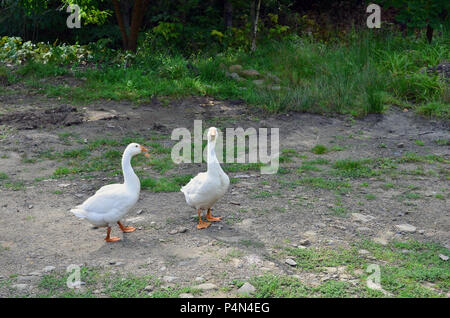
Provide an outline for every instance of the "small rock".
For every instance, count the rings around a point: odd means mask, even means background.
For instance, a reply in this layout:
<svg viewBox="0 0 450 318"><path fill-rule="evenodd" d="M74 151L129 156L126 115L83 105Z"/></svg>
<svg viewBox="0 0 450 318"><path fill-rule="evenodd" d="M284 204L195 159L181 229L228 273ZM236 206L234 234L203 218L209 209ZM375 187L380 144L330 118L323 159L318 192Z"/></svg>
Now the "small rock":
<svg viewBox="0 0 450 318"><path fill-rule="evenodd" d="M373 241L376 243L380 244L384 246L388 245L388 243L387 239L380 237L376 237L378 238L374 238Z"/></svg>
<svg viewBox="0 0 450 318"><path fill-rule="evenodd" d="M33 282L40 279L39 278L38 276L18 276L17 278L17 282L20 283L26 283Z"/></svg>
<svg viewBox="0 0 450 318"><path fill-rule="evenodd" d="M277 76L273 74L269 73L267 73L266 76L267 78L276 83L280 83L281 81L281 79Z"/></svg>
<svg viewBox="0 0 450 318"><path fill-rule="evenodd" d="M257 71L253 69L249 69L247 70L243 70L240 72L242 76L249 77L259 77L260 75L261 74Z"/></svg>
<svg viewBox="0 0 450 318"><path fill-rule="evenodd" d="M188 293L181 293L179 296L179 298L194 298L194 296L192 294Z"/></svg>
<svg viewBox="0 0 450 318"><path fill-rule="evenodd" d="M81 198L85 195L77 193L76 195L75 193L75 197L80 198Z"/></svg>
<svg viewBox="0 0 450 318"><path fill-rule="evenodd" d="M416 232L416 227L412 226L414 225L406 224L399 224L401 225L396 225L396 227L399 231L408 233L412 233Z"/></svg>
<svg viewBox="0 0 450 318"><path fill-rule="evenodd" d="M144 288L144 290L148 292L153 291L154 287L155 286L149 285Z"/></svg>
<svg viewBox="0 0 450 318"><path fill-rule="evenodd" d="M439 258L445 261L448 261L449 257L445 255L441 254L439 254Z"/></svg>
<svg viewBox="0 0 450 318"><path fill-rule="evenodd" d="M29 205L28 208L31 209L33 208L33 205Z"/></svg>
<svg viewBox="0 0 450 318"><path fill-rule="evenodd" d="M178 228L177 229L178 233L183 233L187 232L188 229L185 227L180 227Z"/></svg>
<svg viewBox="0 0 450 318"><path fill-rule="evenodd" d="M229 71L233 73L234 72L239 72L244 69L243 68L241 65L235 64L237 65L232 65L229 67Z"/></svg>
<svg viewBox="0 0 450 318"><path fill-rule="evenodd" d="M26 284L15 284L11 286L11 287L20 291L24 291L24 290L28 289L28 285Z"/></svg>
<svg viewBox="0 0 450 318"><path fill-rule="evenodd" d="M44 266L43 272L47 273L50 272L54 271L56 268L57 267L51 266L46 266L45 268Z"/></svg>
<svg viewBox="0 0 450 318"><path fill-rule="evenodd" d="M201 277L197 277L196 276L195 281L201 283L205 281L205 278Z"/></svg>
<svg viewBox="0 0 450 318"><path fill-rule="evenodd" d="M257 79L252 81L253 83L254 84L258 86L259 86L263 85L264 81L263 79Z"/></svg>
<svg viewBox="0 0 450 318"><path fill-rule="evenodd" d="M288 257L285 261L285 263L291 266L296 266L297 264L293 259L289 258Z"/></svg>
<svg viewBox="0 0 450 318"><path fill-rule="evenodd" d="M362 249L358 251L358 254L361 255L367 255L371 253L367 250L363 249Z"/></svg>
<svg viewBox="0 0 450 318"><path fill-rule="evenodd" d="M217 286L215 284L211 283L205 283L198 285L193 288L199 289L204 291L209 290L217 289Z"/></svg>
<svg viewBox="0 0 450 318"><path fill-rule="evenodd" d="M355 221L365 223L370 221L374 219L374 217L372 216L362 214L358 213L352 213L351 215L352 217Z"/></svg>
<svg viewBox="0 0 450 318"><path fill-rule="evenodd" d="M247 282L237 290L238 294L243 295L248 295L253 294L256 290L256 288L252 285L249 283Z"/></svg>
<svg viewBox="0 0 450 318"><path fill-rule="evenodd" d="M165 282L170 283L178 279L178 277L172 276L164 276L163 279Z"/></svg>
<svg viewBox="0 0 450 318"><path fill-rule="evenodd" d="M424 234L425 232L425 230L418 230L419 235L420 234Z"/></svg>
<svg viewBox="0 0 450 318"><path fill-rule="evenodd" d="M397 146L399 148L404 148L404 143L398 143Z"/></svg>
<svg viewBox="0 0 450 318"><path fill-rule="evenodd" d="M311 242L307 239L303 239L299 241L299 244L303 246L307 246L311 244Z"/></svg>
<svg viewBox="0 0 450 318"><path fill-rule="evenodd" d="M141 209L137 211L136 214L139 215L143 213L143 210Z"/></svg>
<svg viewBox="0 0 450 318"><path fill-rule="evenodd" d="M169 233L170 235L174 235L178 233L178 232L175 228L173 231L172 229Z"/></svg>

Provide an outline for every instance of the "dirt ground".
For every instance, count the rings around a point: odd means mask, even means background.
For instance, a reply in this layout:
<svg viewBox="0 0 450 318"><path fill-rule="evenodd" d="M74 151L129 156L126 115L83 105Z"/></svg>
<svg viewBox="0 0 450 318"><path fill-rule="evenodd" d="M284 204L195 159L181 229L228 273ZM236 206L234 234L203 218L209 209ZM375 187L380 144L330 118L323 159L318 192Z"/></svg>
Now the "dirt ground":
<svg viewBox="0 0 450 318"><path fill-rule="evenodd" d="M398 158L412 151L424 156L433 154L449 160L450 148L435 141L449 139L449 123L416 117L413 113L391 109L383 115L370 115L363 119L350 119L346 116L333 117L296 113L269 116L252 110L240 101L220 100L204 97L183 99L164 103L157 100L139 105L124 101L103 101L87 105L67 106L57 100L30 94L24 96L12 93L0 97L0 171L8 175L9 180L22 180L18 190L0 185L0 280L12 277L21 278L24 284L22 293L32 296L37 293L36 281L31 274L50 266L63 271L71 264L82 264L113 273L156 276L169 284L194 285L204 281L218 286L205 292L201 296L230 297L237 291L219 288L234 280L247 280L253 276L267 273L297 275L308 285L321 280L321 275L297 271L279 256L279 247L309 244L309 248L320 246L345 246L356 240L367 239L383 243L393 240L415 240L436 242L450 248L450 220L448 175L449 164L445 162L424 162L420 164L424 172L351 179L352 191L341 196L338 204L335 191L304 185L284 188L282 180L293 180L299 176L295 171L303 161L324 158L332 161L348 158ZM76 218L69 210L82 202L103 185L121 178L99 174L96 178L84 178L78 175L68 178L56 179L51 177L59 163L55 160L25 161L24 156L31 159L47 148L59 151L76 148L78 144L68 144L58 136L62 133L71 133L89 141L104 136L119 138L125 134L136 133L150 137L153 133L162 135L161 143L171 146L170 135L172 129L179 127L193 128L193 119L203 119L206 123L212 123L220 127L280 127L281 149L294 149L300 154L281 166L293 172L286 174L262 175L257 171L229 172L230 177L235 178L227 194L214 207L213 214L225 217L205 230L196 230L196 212L187 205L181 192L157 193L141 191L140 200L123 221L138 228L134 233L123 234L115 227L112 234L123 238L120 242L109 244L104 241L105 229L95 229L87 222ZM195 174L206 169L204 164L185 164L174 168L172 172ZM317 144L341 146L340 151L332 151L321 155L313 154L310 150ZM0 297L15 296L22 292L0 286ZM396 169L411 170L417 169L416 163L404 162ZM332 213L337 206L344 206L347 212L344 217ZM411 232L399 230L395 225L408 224L416 228ZM412 189L418 196L404 200L398 199ZM106 120L99 120L105 110L111 116ZM80 120L90 114L92 121ZM385 183L392 183L393 187L383 188Z"/></svg>

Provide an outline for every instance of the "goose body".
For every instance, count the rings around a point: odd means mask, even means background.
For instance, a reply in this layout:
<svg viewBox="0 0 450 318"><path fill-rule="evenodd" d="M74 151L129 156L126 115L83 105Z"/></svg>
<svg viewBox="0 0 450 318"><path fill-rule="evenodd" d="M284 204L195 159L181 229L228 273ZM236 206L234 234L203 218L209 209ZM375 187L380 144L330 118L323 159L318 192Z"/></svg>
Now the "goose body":
<svg viewBox="0 0 450 318"><path fill-rule="evenodd" d="M229 178L222 169L217 159L215 152L215 147L217 131L216 127L211 127L208 132L208 152L207 163L208 167L206 172L203 172L192 178L188 184L181 188L181 192L185 194L186 203L190 206L198 210L199 218L199 222L198 229L208 227L210 223L201 221L201 210L208 210L207 217L207 221L220 221L220 218L215 218L211 216L210 208L221 198L222 198L228 189L230 183Z"/></svg>
<svg viewBox="0 0 450 318"><path fill-rule="evenodd" d="M124 184L112 184L101 187L96 193L81 204L70 210L73 213L78 217L85 219L94 225L100 227L108 227L107 237L106 237L107 242L120 240L117 238L110 238L109 235L112 225L117 222L123 232L130 232L136 230L131 227L125 227L120 223L120 219L136 204L139 198L140 190L140 183L139 179L131 167L131 161L132 157L140 153L148 151L147 149L135 143L131 143L125 150L122 157L122 167L124 178Z"/></svg>

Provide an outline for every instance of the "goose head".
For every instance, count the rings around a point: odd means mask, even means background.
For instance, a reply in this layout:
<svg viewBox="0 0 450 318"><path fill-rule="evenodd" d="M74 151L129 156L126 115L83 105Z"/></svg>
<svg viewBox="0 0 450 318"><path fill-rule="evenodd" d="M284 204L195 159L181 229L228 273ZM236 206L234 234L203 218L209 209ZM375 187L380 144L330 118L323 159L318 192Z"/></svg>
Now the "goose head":
<svg viewBox="0 0 450 318"><path fill-rule="evenodd" d="M212 142L215 143L218 133L218 131L216 127L210 127L208 130L207 136L208 142Z"/></svg>
<svg viewBox="0 0 450 318"><path fill-rule="evenodd" d="M130 143L125 150L125 153L130 155L132 157L141 153L145 153L145 156L149 158L148 149L143 146L136 143Z"/></svg>

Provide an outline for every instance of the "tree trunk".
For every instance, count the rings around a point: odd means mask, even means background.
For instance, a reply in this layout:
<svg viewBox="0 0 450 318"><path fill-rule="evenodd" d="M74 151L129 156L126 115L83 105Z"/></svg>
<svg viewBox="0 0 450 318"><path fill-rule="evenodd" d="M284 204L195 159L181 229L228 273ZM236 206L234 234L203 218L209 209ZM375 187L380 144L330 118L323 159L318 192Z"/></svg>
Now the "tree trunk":
<svg viewBox="0 0 450 318"><path fill-rule="evenodd" d="M134 3L132 14L132 15L129 40L128 45L128 49L134 52L136 52L138 35L140 28L141 27L146 8L148 4L149 0L135 0Z"/></svg>
<svg viewBox="0 0 450 318"><path fill-rule="evenodd" d="M124 15L117 0L113 0L114 10L116 14L117 21L122 35L123 46L125 50L130 50L136 52L137 48L137 44L138 34L143 21L143 19L149 0L135 0L132 11L131 22L131 26L129 26L129 32L127 32L128 28L124 21Z"/></svg>
<svg viewBox="0 0 450 318"><path fill-rule="evenodd" d="M226 31L229 32L232 30L232 24L233 8L231 0L225 0L224 3L224 19Z"/></svg>
<svg viewBox="0 0 450 318"><path fill-rule="evenodd" d="M123 49L126 50L128 47L128 39L127 30L124 23L122 13L120 7L120 6L117 0L113 0L113 3L114 9L119 27L121 32L122 36Z"/></svg>
<svg viewBox="0 0 450 318"><path fill-rule="evenodd" d="M433 32L434 30L428 23L427 27L426 36L429 43L431 44L433 36Z"/></svg>
<svg viewBox="0 0 450 318"><path fill-rule="evenodd" d="M254 0L254 5L253 3L252 7L255 7L256 1L258 1L255 10L254 17L252 25L253 28L252 33L252 38L251 51L255 51L256 49L256 43L257 29L259 16L260 10L261 0Z"/></svg>

